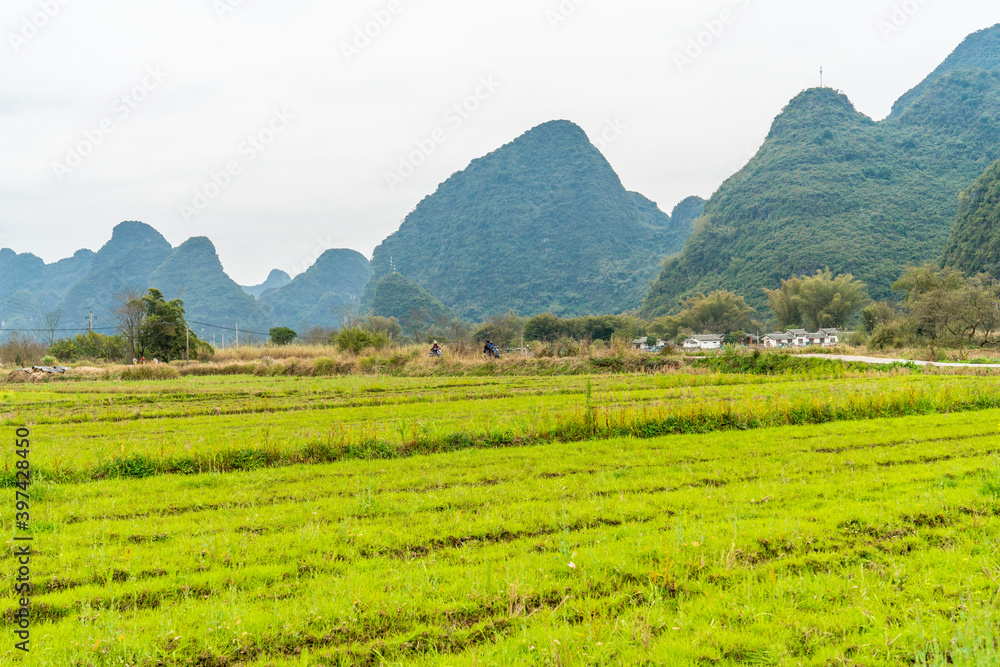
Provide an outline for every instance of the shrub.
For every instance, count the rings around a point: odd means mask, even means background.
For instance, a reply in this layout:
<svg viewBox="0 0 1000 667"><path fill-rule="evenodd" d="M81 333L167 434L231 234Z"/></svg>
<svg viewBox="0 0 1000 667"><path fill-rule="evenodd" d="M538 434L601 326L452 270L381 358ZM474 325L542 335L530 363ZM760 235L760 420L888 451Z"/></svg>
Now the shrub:
<svg viewBox="0 0 1000 667"><path fill-rule="evenodd" d="M333 342L340 351L350 351L357 354L366 349L371 348L380 350L388 346L391 342L388 336L381 332L372 332L357 326L343 328L331 337Z"/></svg>
<svg viewBox="0 0 1000 667"><path fill-rule="evenodd" d="M21 367L25 366L36 365L46 353L46 345L17 333L13 333L0 348L0 363Z"/></svg>
<svg viewBox="0 0 1000 667"><path fill-rule="evenodd" d="M868 339L868 347L874 350L897 349L905 347L910 336L904 329L903 325L897 321L890 323L878 325Z"/></svg>
<svg viewBox="0 0 1000 667"><path fill-rule="evenodd" d="M83 358L106 360L120 360L125 356L126 340L123 335L115 335L111 336L95 332L88 332L74 337L57 340L50 346L49 353L61 361L70 362Z"/></svg>
<svg viewBox="0 0 1000 667"><path fill-rule="evenodd" d="M72 362L77 360L80 354L78 347L71 339L62 339L54 342L49 349L50 355L54 355L59 361L68 362Z"/></svg>
<svg viewBox="0 0 1000 667"><path fill-rule="evenodd" d="M315 376L331 376L336 375L349 374L352 366L348 363L342 363L330 358L318 358L313 362L312 373Z"/></svg>

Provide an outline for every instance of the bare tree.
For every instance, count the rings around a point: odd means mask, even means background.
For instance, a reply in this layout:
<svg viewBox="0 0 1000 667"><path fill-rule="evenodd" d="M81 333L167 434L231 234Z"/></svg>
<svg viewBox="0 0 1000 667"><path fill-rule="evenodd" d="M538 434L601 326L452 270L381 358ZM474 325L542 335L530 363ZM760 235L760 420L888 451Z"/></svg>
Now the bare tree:
<svg viewBox="0 0 1000 667"><path fill-rule="evenodd" d="M358 323L359 318L354 305L349 303L339 305L330 308L331 312L339 323L339 329L347 329L355 327Z"/></svg>
<svg viewBox="0 0 1000 667"><path fill-rule="evenodd" d="M113 319L117 330L127 338L127 359L134 359L136 355L135 344L138 332L145 319L145 308L142 299L143 291L134 287L128 287L116 296L116 300L119 305L112 312Z"/></svg>
<svg viewBox="0 0 1000 667"><path fill-rule="evenodd" d="M44 328L46 329L48 336L48 345L51 346L55 340L55 333L58 327L61 317L61 310L57 310L44 314Z"/></svg>

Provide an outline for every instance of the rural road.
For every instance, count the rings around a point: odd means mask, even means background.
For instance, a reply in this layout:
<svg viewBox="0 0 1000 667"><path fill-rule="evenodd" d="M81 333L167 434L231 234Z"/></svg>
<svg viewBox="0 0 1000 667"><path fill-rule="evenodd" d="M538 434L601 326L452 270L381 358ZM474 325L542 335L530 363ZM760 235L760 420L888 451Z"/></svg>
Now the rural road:
<svg viewBox="0 0 1000 667"><path fill-rule="evenodd" d="M857 362L874 364L911 363L920 366L928 366L962 368L987 368L996 369L1000 368L1000 364L975 364L951 362L934 362L917 360L895 359L862 356L840 355L812 354L802 354L796 356L815 358L820 358L837 359L849 362Z"/></svg>

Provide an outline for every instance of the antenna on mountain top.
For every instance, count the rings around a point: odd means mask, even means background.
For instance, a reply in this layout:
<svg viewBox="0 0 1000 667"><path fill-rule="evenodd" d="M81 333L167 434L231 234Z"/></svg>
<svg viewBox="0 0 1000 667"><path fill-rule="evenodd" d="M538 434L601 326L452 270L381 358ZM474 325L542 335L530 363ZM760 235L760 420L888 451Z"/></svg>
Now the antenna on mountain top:
<svg viewBox="0 0 1000 667"><path fill-rule="evenodd" d="M822 88L824 87L823 82L823 68L821 65L820 70L820 87Z"/></svg>

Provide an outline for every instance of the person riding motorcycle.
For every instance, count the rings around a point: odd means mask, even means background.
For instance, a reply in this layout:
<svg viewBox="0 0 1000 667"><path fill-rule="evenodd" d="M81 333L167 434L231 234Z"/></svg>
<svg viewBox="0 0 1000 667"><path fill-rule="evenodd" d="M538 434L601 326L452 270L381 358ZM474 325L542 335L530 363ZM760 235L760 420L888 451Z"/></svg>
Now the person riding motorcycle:
<svg viewBox="0 0 1000 667"><path fill-rule="evenodd" d="M432 346L430 350L430 356L443 356L443 352L441 347L435 339Z"/></svg>

